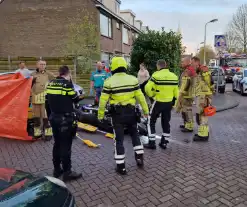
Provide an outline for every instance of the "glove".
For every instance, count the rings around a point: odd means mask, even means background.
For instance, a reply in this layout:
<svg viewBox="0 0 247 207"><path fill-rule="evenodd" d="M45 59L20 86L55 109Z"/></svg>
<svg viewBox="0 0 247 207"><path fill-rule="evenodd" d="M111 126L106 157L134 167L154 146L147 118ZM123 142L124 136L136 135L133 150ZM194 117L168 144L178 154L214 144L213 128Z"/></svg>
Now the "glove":
<svg viewBox="0 0 247 207"><path fill-rule="evenodd" d="M92 88L90 88L90 94L88 95L93 96L94 93Z"/></svg>

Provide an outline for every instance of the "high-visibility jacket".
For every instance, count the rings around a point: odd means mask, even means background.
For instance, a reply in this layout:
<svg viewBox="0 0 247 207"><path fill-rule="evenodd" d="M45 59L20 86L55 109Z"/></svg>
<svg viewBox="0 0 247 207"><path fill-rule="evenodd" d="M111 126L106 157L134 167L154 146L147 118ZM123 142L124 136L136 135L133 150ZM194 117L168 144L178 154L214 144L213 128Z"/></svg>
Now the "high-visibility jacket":
<svg viewBox="0 0 247 207"><path fill-rule="evenodd" d="M145 87L145 91L148 96L156 101L161 102L172 102L173 100L178 98L178 90L179 92L178 85L178 77L173 73L168 70L170 69L159 69L161 70L155 72L152 76L148 82Z"/></svg>
<svg viewBox="0 0 247 207"><path fill-rule="evenodd" d="M118 72L120 73L116 73L112 76L105 80L99 103L98 117L99 119L103 119L104 118L105 108L108 101L109 101L110 105L120 105L125 106L129 104L135 106L136 104L136 100L139 102L143 110L144 114L148 114L149 113L148 106L146 102L145 98L139 86L139 84L137 78L131 75L129 75L124 72Z"/></svg>
<svg viewBox="0 0 247 207"><path fill-rule="evenodd" d="M180 95L184 98L190 98L190 99L194 97L195 95L195 93L193 89L194 85L195 78L196 74L194 68L192 66L188 66L183 72L181 76L180 93Z"/></svg>
<svg viewBox="0 0 247 207"><path fill-rule="evenodd" d="M211 72L209 70L206 66L200 66L200 69L197 75L195 83L195 94L196 96L205 95L212 95L213 93L214 88L214 84L212 82L211 76Z"/></svg>
<svg viewBox="0 0 247 207"><path fill-rule="evenodd" d="M74 103L76 103L80 100L76 92L72 83L62 77L57 77L57 78L49 82L46 88L46 95L49 107L52 113L59 114L72 113L74 110Z"/></svg>

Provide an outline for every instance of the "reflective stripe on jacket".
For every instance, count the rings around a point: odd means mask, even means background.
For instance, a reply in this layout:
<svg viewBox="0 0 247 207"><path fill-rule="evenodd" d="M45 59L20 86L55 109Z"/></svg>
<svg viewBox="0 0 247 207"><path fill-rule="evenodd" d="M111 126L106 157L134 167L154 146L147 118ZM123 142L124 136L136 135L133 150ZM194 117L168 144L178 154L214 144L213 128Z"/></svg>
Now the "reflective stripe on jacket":
<svg viewBox="0 0 247 207"><path fill-rule="evenodd" d="M178 85L178 77L173 73L168 70L170 69L161 69L153 74L151 78L148 82L145 87L145 91L148 96L156 101L161 102L170 102L174 100L174 98L178 99L178 90L179 92Z"/></svg>
<svg viewBox="0 0 247 207"><path fill-rule="evenodd" d="M144 96L140 89L138 81L136 77L127 74L123 72L119 72L121 73L116 73L105 81L103 89L101 94L98 113L98 118L101 119L104 117L105 108L108 101L109 101L110 105L122 105L124 106L129 104L135 106L136 104L136 100L139 102L142 107L144 114L148 114L148 106L147 104Z"/></svg>

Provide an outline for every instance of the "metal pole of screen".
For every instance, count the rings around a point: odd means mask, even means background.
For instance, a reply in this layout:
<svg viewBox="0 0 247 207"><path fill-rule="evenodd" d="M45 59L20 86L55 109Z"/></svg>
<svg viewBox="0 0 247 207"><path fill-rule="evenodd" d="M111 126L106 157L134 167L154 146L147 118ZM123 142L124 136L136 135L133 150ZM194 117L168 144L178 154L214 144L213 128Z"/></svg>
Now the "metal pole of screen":
<svg viewBox="0 0 247 207"><path fill-rule="evenodd" d="M218 68L217 81L217 87L216 91L217 89L216 93L218 94L219 90L219 78L220 70L222 69Z"/></svg>
<svg viewBox="0 0 247 207"><path fill-rule="evenodd" d="M217 80L217 86L216 91L217 95L219 91L219 80L220 72L221 68L219 67L218 67ZM219 61L221 61L221 53L219 50Z"/></svg>

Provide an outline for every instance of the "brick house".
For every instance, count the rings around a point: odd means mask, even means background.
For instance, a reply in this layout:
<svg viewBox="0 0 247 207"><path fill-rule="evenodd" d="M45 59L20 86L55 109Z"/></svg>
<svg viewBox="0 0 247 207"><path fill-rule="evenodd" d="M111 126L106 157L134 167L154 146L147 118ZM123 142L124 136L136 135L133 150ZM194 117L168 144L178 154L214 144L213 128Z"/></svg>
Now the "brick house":
<svg viewBox="0 0 247 207"><path fill-rule="evenodd" d="M142 24L141 20L135 20L136 15L130 10L120 10L121 0L99 0L99 4L95 4L100 13L100 17L101 49L101 59L108 62L113 54L120 54L124 56L129 63L130 57L131 48L134 38L141 32Z"/></svg>
<svg viewBox="0 0 247 207"><path fill-rule="evenodd" d="M118 54L124 55L128 61L133 39L141 32L142 22L135 19L135 14L130 10L121 11L120 8L121 0L72 0L45 0L41 1L35 0L22 1L8 0L0 4L0 26L1 24L0 36L1 40L0 45L0 57L13 56L34 56L38 57L43 56L61 56L61 52L58 46L65 40L70 17L71 19L75 16L83 18L83 9L87 9L94 17L94 23L99 26L99 37L101 49L101 59L109 62L111 55Z"/></svg>

